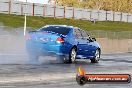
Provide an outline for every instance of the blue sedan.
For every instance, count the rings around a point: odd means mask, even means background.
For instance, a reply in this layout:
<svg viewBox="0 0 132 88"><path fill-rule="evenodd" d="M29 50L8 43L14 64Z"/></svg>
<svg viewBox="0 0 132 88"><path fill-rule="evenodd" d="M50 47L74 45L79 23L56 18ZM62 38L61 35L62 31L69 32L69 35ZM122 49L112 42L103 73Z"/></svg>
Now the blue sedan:
<svg viewBox="0 0 132 88"><path fill-rule="evenodd" d="M100 45L97 43L95 38L91 38L87 33L87 32L79 28L71 26L63 25L47 25L39 29L34 31L30 31L26 37L26 47L31 61L38 62L39 55L40 56L54 56L61 57L60 60L67 63L71 63L75 62L76 59L90 59L92 63L96 63L98 62L100 57L101 51Z"/></svg>

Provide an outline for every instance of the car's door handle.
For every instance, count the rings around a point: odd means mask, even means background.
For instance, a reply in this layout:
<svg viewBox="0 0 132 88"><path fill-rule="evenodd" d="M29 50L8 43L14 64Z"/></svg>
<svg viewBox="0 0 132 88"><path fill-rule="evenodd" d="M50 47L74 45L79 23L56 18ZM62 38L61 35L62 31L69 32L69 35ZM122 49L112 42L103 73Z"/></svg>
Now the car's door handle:
<svg viewBox="0 0 132 88"><path fill-rule="evenodd" d="M88 46L92 46L94 45L90 45Z"/></svg>
<svg viewBox="0 0 132 88"><path fill-rule="evenodd" d="M84 50L87 52L89 50Z"/></svg>
<svg viewBox="0 0 132 88"><path fill-rule="evenodd" d="M83 49L78 49L81 51Z"/></svg>

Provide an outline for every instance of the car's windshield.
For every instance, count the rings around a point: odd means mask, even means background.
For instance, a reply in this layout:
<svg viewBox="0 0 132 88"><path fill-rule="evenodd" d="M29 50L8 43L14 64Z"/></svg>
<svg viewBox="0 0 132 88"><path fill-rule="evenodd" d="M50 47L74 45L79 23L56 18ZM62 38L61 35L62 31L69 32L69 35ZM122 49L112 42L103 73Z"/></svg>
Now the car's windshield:
<svg viewBox="0 0 132 88"><path fill-rule="evenodd" d="M50 27L45 27L38 30L41 31L48 31L53 32L64 35L67 35L71 29L66 27L54 26L48 26Z"/></svg>

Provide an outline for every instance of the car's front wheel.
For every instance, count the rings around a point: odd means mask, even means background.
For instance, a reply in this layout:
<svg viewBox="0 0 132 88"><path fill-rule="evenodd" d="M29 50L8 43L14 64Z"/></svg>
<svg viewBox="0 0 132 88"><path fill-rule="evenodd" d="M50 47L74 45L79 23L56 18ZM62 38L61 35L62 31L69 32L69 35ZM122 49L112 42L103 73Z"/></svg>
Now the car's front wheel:
<svg viewBox="0 0 132 88"><path fill-rule="evenodd" d="M100 50L98 48L95 53L95 55L93 59L91 59L91 63L98 63L100 58Z"/></svg>

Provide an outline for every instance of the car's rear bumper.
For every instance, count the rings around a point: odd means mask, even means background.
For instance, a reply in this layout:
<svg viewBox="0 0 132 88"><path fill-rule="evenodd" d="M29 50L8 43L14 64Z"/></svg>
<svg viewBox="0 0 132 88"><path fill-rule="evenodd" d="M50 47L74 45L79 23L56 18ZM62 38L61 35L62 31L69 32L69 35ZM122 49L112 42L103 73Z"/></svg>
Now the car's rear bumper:
<svg viewBox="0 0 132 88"><path fill-rule="evenodd" d="M45 56L50 56L63 55L67 55L67 54L65 50L63 45L61 44L48 45L46 44L36 42L28 41L26 43L26 48L28 52L28 53L33 54L37 54Z"/></svg>

